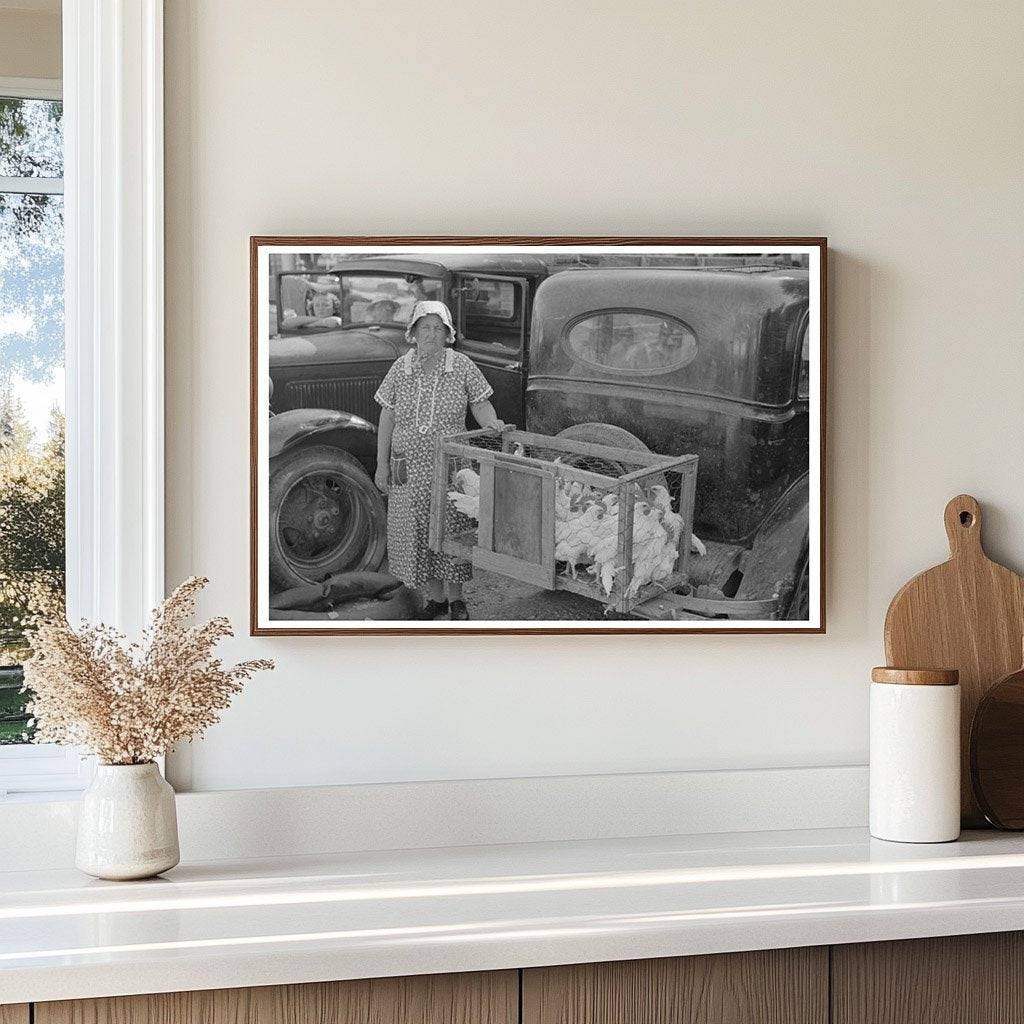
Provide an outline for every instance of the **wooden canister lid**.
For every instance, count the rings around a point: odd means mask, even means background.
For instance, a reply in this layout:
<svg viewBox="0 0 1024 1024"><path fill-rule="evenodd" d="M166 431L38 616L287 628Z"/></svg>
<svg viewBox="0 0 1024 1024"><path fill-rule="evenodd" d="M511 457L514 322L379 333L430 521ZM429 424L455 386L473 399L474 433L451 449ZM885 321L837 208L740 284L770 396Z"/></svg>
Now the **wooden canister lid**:
<svg viewBox="0 0 1024 1024"><path fill-rule="evenodd" d="M958 670L929 668L925 669L907 669L888 667L876 667L872 669L871 678L874 683L945 686L958 684L959 680Z"/></svg>

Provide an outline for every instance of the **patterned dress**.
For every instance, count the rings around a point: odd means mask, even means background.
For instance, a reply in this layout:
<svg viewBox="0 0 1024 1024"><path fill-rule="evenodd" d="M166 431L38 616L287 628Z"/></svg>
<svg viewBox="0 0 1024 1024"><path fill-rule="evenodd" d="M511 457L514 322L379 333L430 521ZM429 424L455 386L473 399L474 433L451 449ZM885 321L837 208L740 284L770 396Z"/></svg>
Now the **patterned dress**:
<svg viewBox="0 0 1024 1024"><path fill-rule="evenodd" d="M388 561L390 572L410 586L421 586L431 579L463 583L472 577L471 563L434 552L429 547L429 523L434 465L440 437L465 430L467 404L487 400L494 392L474 362L448 347L430 372L422 372L414 350L397 360L390 368L374 397L380 405L395 412L395 424L392 442L392 465L403 456L407 463L407 483L391 483L388 505Z"/></svg>

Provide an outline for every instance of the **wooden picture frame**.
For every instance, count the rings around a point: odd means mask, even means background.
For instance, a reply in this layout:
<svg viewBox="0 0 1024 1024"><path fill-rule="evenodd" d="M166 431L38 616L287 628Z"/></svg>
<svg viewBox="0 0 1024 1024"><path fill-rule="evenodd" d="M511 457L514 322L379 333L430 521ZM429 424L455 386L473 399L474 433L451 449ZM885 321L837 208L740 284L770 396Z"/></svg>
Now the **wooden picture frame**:
<svg viewBox="0 0 1024 1024"><path fill-rule="evenodd" d="M676 634L825 633L826 562L827 240L821 237L778 237L304 236L253 236L250 240L250 631L253 636L555 634ZM465 622L382 619L327 618L340 613L360 614L364 606L350 600L294 619L295 612L271 608L271 543L269 501L271 466L312 438L326 437L351 454L332 431L342 415L369 424L374 375L354 379L346 364L324 355L325 337L359 327L345 338L362 340L364 349L393 336L391 361L401 355L402 323L356 323L352 312L361 302L363 311L379 304L349 284L349 271L360 288L391 274L397 283L393 308L398 307L403 278L422 286L429 279L452 308L457 330L455 346L486 372L496 367L513 375L509 401L515 403L518 379L526 436L536 436L531 418L554 422L540 392L545 390L564 418L566 404L588 410L588 403L631 410L636 425L636 409L656 412L701 451L714 497L701 490L700 468L696 470L696 512L691 512L685 528L701 532L717 521L725 526L694 562L702 567L692 578L695 582L706 570L708 582L682 584L655 608L645 603L639 613L672 616L664 618L525 619L488 618ZM311 544L301 524L326 515L328 537L336 505L293 498L294 488L275 507L275 579L313 579L324 561L302 561ZM305 290L334 291L333 316L321 316L329 304L316 311L285 308L284 284L294 293L297 279ZM702 294L721 304L706 315L675 307L677 291L691 281L700 281ZM746 391L737 395L687 384L713 375L697 363L706 348L718 380L743 378ZM558 378L550 366L568 355L591 361L593 382L582 376ZM714 337L702 326L712 321L741 324L745 335ZM626 369L609 367L616 344L625 352L643 351L647 364L634 354ZM625 325L644 338L645 350L623 348L618 340ZM505 567L516 562L484 550L474 564ZM675 486L671 509L685 519L686 487ZM521 356L499 366L488 349L514 354L516 337L521 338ZM574 335L575 324L600 325L602 356L593 355L597 326ZM663 364L665 351L682 352L684 341L692 354L674 364ZM488 316L495 322L507 313L508 324L497 325L505 334L486 335ZM760 520L750 520L739 507L739 487ZM655 331L645 320L659 322L662 348L650 357ZM365 419L339 407L351 396L367 415ZM609 608L630 608L624 583ZM642 298L626 303L612 293L619 285ZM369 430L362 426L360 457L366 470ZM535 470L546 476L551 453L533 460ZM275 372L281 386L270 382L271 340L276 354ZM616 439L623 426L610 416L596 422L609 424ZM476 532L493 546L493 522ZM668 458L696 454L686 451L661 452L653 445L648 449ZM272 392L275 409L286 408L288 425L269 410ZM593 458L600 445L585 436L583 443ZM621 524L620 537L633 533L628 515ZM551 565L528 578L550 580ZM601 466L616 465L606 444ZM463 328L470 325L480 336L499 340L477 341ZM726 487L732 479L740 482L731 501ZM271 257L279 257L275 279L271 279ZM551 530L551 510L538 520ZM620 371L630 379L620 386L613 378ZM302 369L305 352L316 371ZM442 267L419 274L419 264ZM353 323L343 323L346 300ZM550 563L552 544L540 544ZM513 453L529 464L531 452ZM547 479L544 493L550 498L553 481ZM720 366L730 358L736 364L726 371ZM558 570L566 574L571 566L559 561ZM273 418L276 448L269 442ZM438 519L436 493L431 518ZM514 589L525 577L510 577ZM280 435L292 447L279 448ZM429 276L445 273L441 284ZM806 459L800 445L806 432ZM487 516L495 515L486 497ZM589 287L597 299L585 299ZM739 536L753 521L755 529Z"/></svg>

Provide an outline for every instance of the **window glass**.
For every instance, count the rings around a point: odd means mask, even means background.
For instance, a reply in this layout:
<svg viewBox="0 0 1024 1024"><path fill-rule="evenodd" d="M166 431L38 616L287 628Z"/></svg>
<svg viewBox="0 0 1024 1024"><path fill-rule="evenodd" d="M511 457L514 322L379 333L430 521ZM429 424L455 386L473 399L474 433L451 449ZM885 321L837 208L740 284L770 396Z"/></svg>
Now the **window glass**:
<svg viewBox="0 0 1024 1024"><path fill-rule="evenodd" d="M697 343L693 332L681 322L660 314L632 311L599 312L578 321L569 328L566 339L570 352L582 361L600 367L627 373L648 373L677 369L691 362L697 354Z"/></svg>
<svg viewBox="0 0 1024 1024"><path fill-rule="evenodd" d="M516 319L516 286L514 282L501 280L491 280L474 278L463 285L463 297L467 318L472 319L482 318L508 320Z"/></svg>
<svg viewBox="0 0 1024 1024"><path fill-rule="evenodd" d="M801 358L798 381L797 394L798 399L808 399L810 388L809 343L809 331L807 326L804 326L803 337L801 351Z"/></svg>
<svg viewBox="0 0 1024 1024"><path fill-rule="evenodd" d="M0 265L0 481L0 744L16 744L31 739L32 727L24 708L29 696L21 692L21 664L30 653L24 626L37 613L63 614L65 570L64 510L65 506L64 457L63 225L61 107L58 101L0 98Z"/></svg>
<svg viewBox="0 0 1024 1024"><path fill-rule="evenodd" d="M461 329L465 343L490 346L518 353L521 346L523 307L523 288L520 282L474 276L462 278L459 283L460 299Z"/></svg>
<svg viewBox="0 0 1024 1024"><path fill-rule="evenodd" d="M62 104L57 101L0 97L0 177L19 177L61 178L63 173Z"/></svg>
<svg viewBox="0 0 1024 1024"><path fill-rule="evenodd" d="M280 310L279 327L282 332L302 332L335 329L359 325L406 324L417 301L443 299L443 283L438 279L390 275L373 276L324 273L320 274L285 274L280 277L276 303Z"/></svg>

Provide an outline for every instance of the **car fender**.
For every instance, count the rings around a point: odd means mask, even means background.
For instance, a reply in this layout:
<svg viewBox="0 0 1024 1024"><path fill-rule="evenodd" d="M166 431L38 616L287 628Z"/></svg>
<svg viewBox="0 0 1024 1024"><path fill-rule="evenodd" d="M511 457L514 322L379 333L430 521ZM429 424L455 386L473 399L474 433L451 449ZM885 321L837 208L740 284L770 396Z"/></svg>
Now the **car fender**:
<svg viewBox="0 0 1024 1024"><path fill-rule="evenodd" d="M325 409L294 409L271 416L269 422L269 457L271 458L310 440L325 441L330 440L329 435L359 439L358 447L375 444L376 427L368 421L354 414Z"/></svg>
<svg viewBox="0 0 1024 1024"><path fill-rule="evenodd" d="M807 561L809 545L808 525L809 521L809 474L802 474L780 497L762 523L755 536L753 544L746 558L743 578L735 596L739 599L754 599L778 596L782 608L788 607L789 600Z"/></svg>

